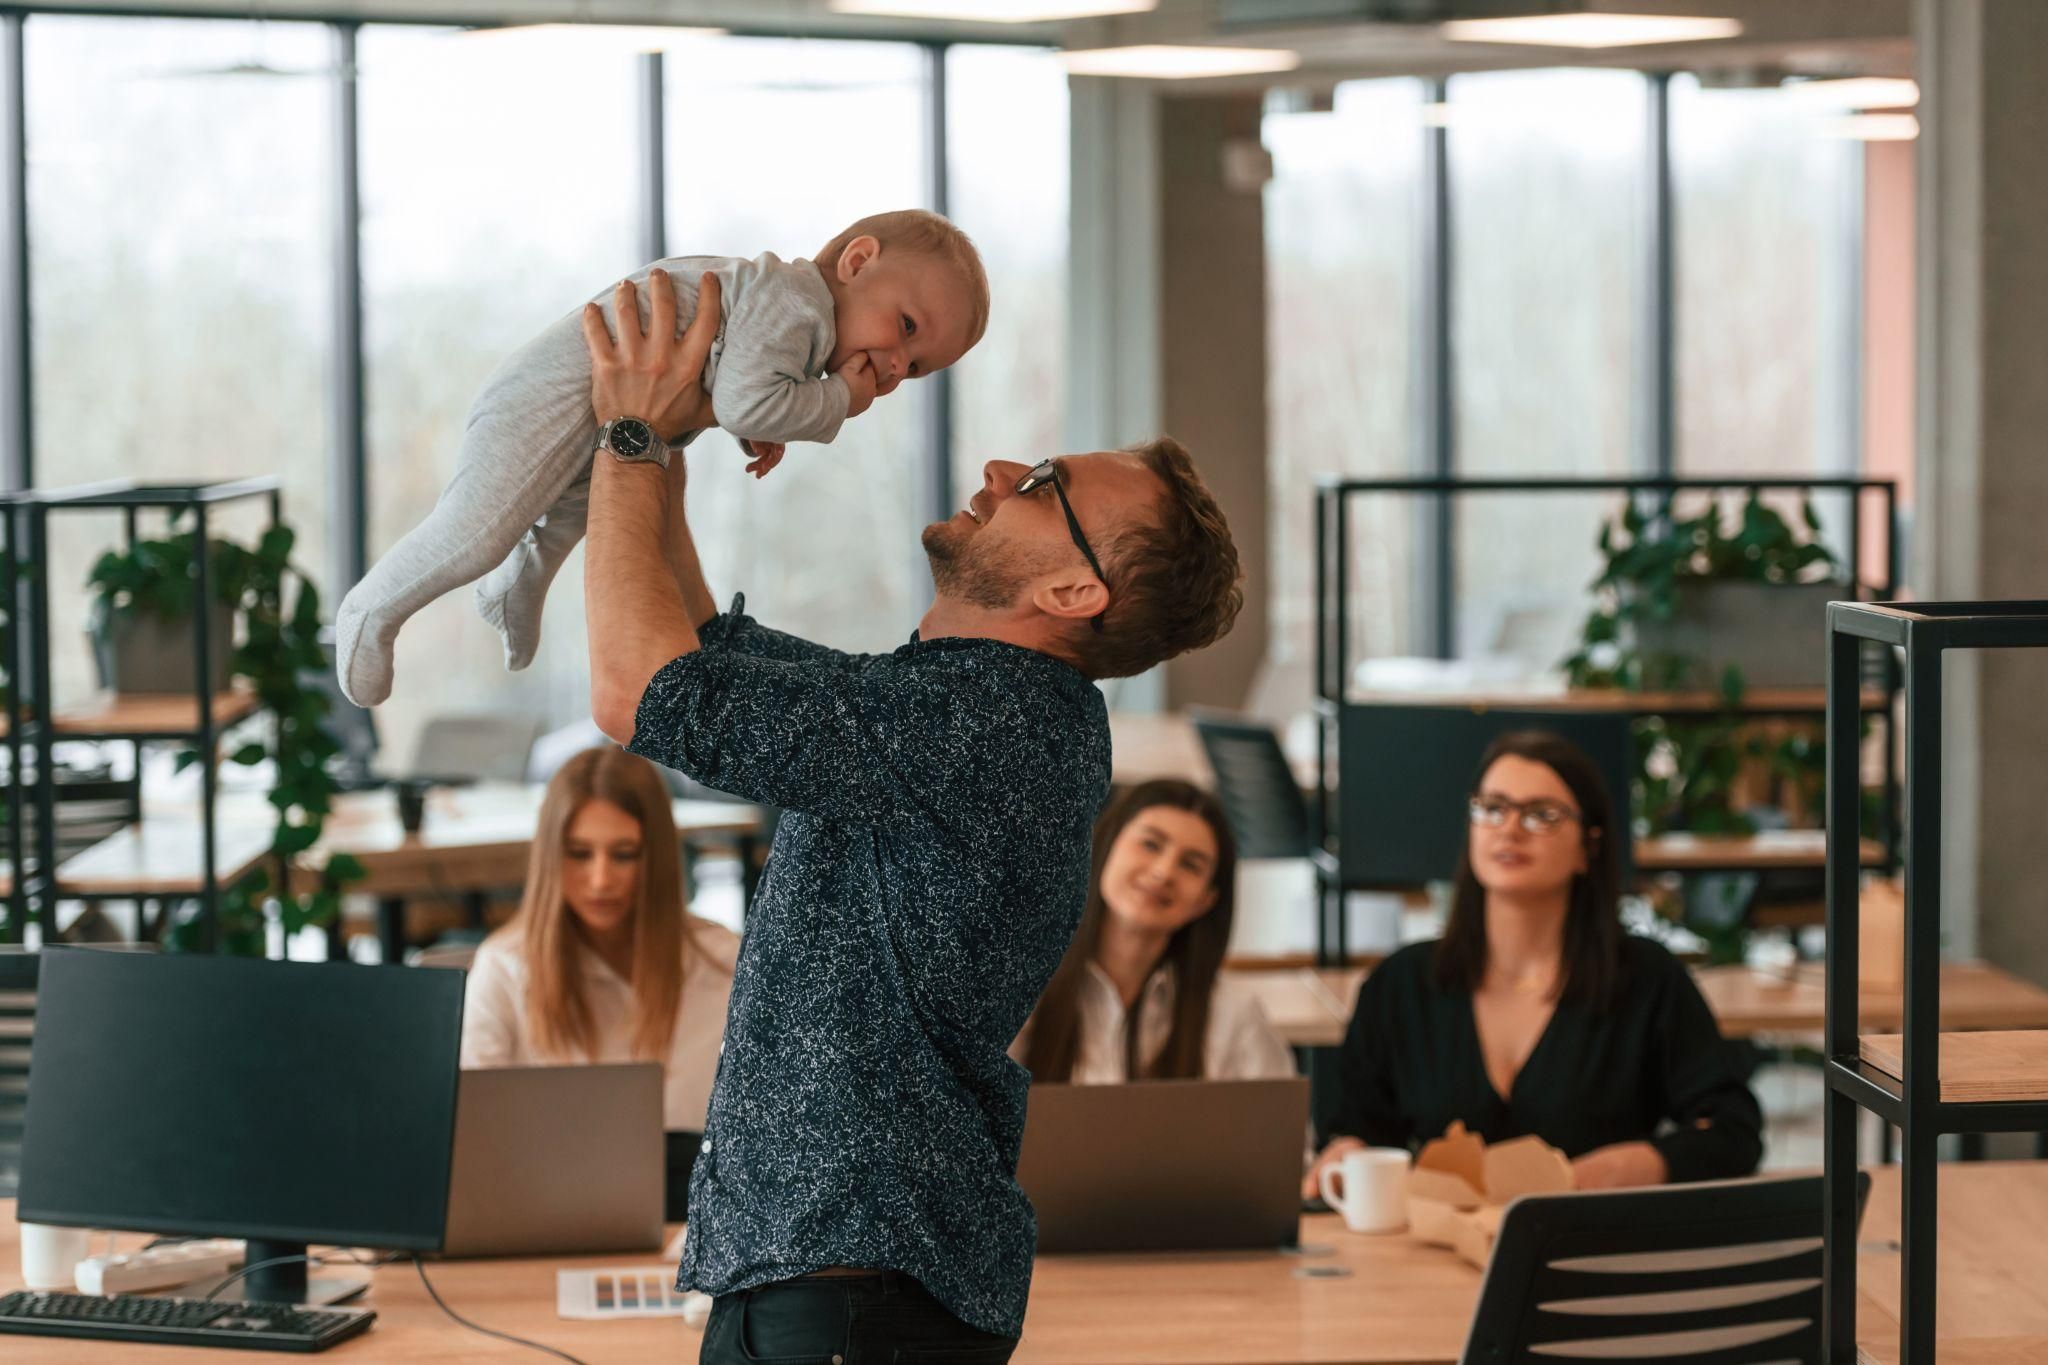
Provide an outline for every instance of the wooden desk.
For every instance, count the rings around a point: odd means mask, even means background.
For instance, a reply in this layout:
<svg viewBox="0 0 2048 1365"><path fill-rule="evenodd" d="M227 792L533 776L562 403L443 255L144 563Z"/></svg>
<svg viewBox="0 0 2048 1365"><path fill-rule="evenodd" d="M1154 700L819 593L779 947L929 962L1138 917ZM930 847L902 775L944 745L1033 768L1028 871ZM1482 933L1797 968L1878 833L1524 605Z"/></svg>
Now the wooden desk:
<svg viewBox="0 0 2048 1365"><path fill-rule="evenodd" d="M1460 1354L1480 1289L1481 1275L1448 1252L1400 1236L1368 1237L1347 1233L1332 1215L1304 1218L1303 1241L1329 1253L1304 1258L1265 1253L1040 1258L1017 1365L1450 1365ZM2040 1363L2048 1356L2009 1353L2048 1336L2048 1243L2038 1233L2048 1222L2048 1163L1991 1163L1942 1167L1939 1325L1945 1364ZM568 1350L592 1364L695 1357L698 1334L673 1318L596 1324L556 1318L554 1272L558 1267L656 1264L651 1256L440 1262L428 1271L449 1306L483 1324ZM451 1323L429 1300L411 1266L380 1267L365 1303L380 1314L370 1334L336 1349L335 1360L430 1360L454 1365L505 1360L512 1349ZM1882 1361L1886 1334L1897 1331L1899 1192L1896 1167L1876 1171L1860 1242L1859 1328ZM164 1361L163 1349L13 1336L5 1348L10 1365L71 1365L82 1360ZM18 1238L11 1201L0 1203L0 1292L19 1286ZM245 1362L246 1352L185 1351L177 1360ZM1352 1272L1339 1278L1303 1279L1294 1271L1319 1264ZM1965 1350L1964 1337L1995 1339Z"/></svg>
<svg viewBox="0 0 2048 1365"><path fill-rule="evenodd" d="M1293 968L1228 969L1231 980L1251 989L1279 1034L1290 1047L1327 1047L1342 1044L1360 985L1366 973L1365 968Z"/></svg>
<svg viewBox="0 0 2048 1365"><path fill-rule="evenodd" d="M398 818L395 793L388 789L343 794L335 802L321 841L299 858L300 890L309 889L328 858L345 852L361 862L366 876L347 888L379 898L380 935L389 962L402 956L402 920L404 899L416 895L455 895L522 885L545 788L542 784L482 783L430 791L420 833L407 835ZM759 833L763 809L742 803L675 800L671 811L684 842L727 837L746 845Z"/></svg>
<svg viewBox="0 0 2048 1365"><path fill-rule="evenodd" d="M58 864L57 879L61 896L143 899L199 895L203 886L202 826L197 809L146 810L141 821L123 828ZM223 797L217 808L214 828L216 884L225 888L258 864L271 845L276 812L264 802Z"/></svg>
<svg viewBox="0 0 2048 1365"><path fill-rule="evenodd" d="M1940 1166L1938 1208L1937 1336L1945 1339L1939 1355L1944 1365L2009 1359L2035 1365L2048 1360L2048 1349L2035 1354L2003 1355L2013 1339L2048 1339L2048 1237L2048 1162L1998 1162ZM1873 1359L1896 1361L1895 1338L1902 1266L1894 1244L1900 1224L1900 1180L1897 1166L1875 1171L1860 1242L1858 1286L1861 1297L1881 1309L1883 1338L1874 1342ZM1961 1340L1988 1339L1965 1351Z"/></svg>
<svg viewBox="0 0 2048 1365"><path fill-rule="evenodd" d="M52 732L63 737L115 738L149 738L183 736L197 731L200 718L198 702L188 693L153 695L101 693L82 703L57 710L52 717ZM211 710L216 733L253 715L260 706L254 692L239 687L212 697ZM8 718L0 710L0 736L7 734Z"/></svg>
<svg viewBox="0 0 2048 1365"><path fill-rule="evenodd" d="M1819 964L1804 964L1788 980L1740 966L1696 968L1693 974L1724 1035L1735 1039L1778 1033L1818 1033L1823 1025L1824 1001ZM1286 1043L1298 1047L1336 1046L1343 1041L1365 968L1282 968L1232 970L1232 979L1251 986ZM1943 1029L1962 1031L2048 1029L2048 991L1983 963L1947 963L1941 968ZM1904 1003L1897 993L1864 994L1860 1027L1873 1033L1898 1030Z"/></svg>
<svg viewBox="0 0 2048 1365"><path fill-rule="evenodd" d="M1821 966L1802 963L1788 980L1740 966L1695 969L1695 977L1724 1034L1734 1038L1781 1032L1818 1032L1823 1025L1824 1003ZM1983 962L1952 962L1941 966L1941 1017L1944 1030L2015 1030L2048 1027L2048 992ZM1904 998L1897 992L1863 992L1860 1002L1859 1025L1864 1031L1891 1032L1901 1028Z"/></svg>

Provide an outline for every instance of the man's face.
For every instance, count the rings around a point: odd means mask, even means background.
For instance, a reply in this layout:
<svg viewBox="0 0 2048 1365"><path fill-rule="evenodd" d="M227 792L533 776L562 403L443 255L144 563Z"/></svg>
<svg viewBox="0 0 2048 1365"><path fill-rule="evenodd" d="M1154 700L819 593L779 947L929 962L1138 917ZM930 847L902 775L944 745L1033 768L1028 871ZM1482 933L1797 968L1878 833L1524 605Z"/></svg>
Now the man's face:
<svg viewBox="0 0 2048 1365"><path fill-rule="evenodd" d="M1093 571L1074 542L1056 491L1049 482L1022 496L1014 488L1033 465L999 460L986 463L983 483L958 514L927 527L922 536L939 596L991 610L1013 609L1047 578L1093 580ZM1149 515L1162 491L1157 478L1139 456L1124 451L1058 457L1058 467L1081 531L1108 573L1115 568L1105 557L1118 532Z"/></svg>

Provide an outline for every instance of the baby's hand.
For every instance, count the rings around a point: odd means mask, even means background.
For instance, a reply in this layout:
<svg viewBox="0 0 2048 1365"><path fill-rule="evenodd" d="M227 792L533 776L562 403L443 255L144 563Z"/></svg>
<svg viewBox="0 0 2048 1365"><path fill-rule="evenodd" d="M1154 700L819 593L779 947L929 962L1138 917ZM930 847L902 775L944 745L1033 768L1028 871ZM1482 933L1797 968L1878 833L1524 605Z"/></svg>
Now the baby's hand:
<svg viewBox="0 0 2048 1365"><path fill-rule="evenodd" d="M748 440L744 439L739 442L743 451L751 457L746 469L758 479L777 466L783 457L786 448L784 443Z"/></svg>
<svg viewBox="0 0 2048 1365"><path fill-rule="evenodd" d="M837 374L848 386L850 399L847 414L849 418L860 415L870 407L878 393L878 378L864 351L850 358Z"/></svg>

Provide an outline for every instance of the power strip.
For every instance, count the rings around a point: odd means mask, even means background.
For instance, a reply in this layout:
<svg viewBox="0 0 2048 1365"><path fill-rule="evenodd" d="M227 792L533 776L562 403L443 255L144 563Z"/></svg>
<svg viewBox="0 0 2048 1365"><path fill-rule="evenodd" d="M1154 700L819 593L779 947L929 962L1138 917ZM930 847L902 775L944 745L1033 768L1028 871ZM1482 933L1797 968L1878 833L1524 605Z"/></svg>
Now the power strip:
<svg viewBox="0 0 2048 1365"><path fill-rule="evenodd" d="M245 1243L239 1239L205 1239L167 1244L127 1253L93 1256L79 1262L74 1273L78 1292L95 1296L138 1293L184 1285L201 1279L221 1277L244 1263Z"/></svg>

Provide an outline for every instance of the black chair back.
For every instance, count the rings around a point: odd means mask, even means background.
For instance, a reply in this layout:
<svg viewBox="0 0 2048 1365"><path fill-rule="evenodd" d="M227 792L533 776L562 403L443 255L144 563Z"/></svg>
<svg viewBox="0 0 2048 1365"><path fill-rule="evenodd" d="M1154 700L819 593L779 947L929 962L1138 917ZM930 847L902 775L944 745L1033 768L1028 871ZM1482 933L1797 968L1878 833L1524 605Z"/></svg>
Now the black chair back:
<svg viewBox="0 0 2048 1365"><path fill-rule="evenodd" d="M1665 1186L1654 1189L1526 1197L1509 1206L1489 1264L1462 1365L1551 1365L1571 1361L1682 1361L1686 1365L1767 1365L1821 1361L1822 1179L1806 1176ZM1858 1205L1868 1196L1868 1175L1858 1174Z"/></svg>
<svg viewBox="0 0 2048 1365"><path fill-rule="evenodd" d="M21 1147L25 1126L28 1075L40 954L18 948L0 948L0 1197L13 1197L18 1184Z"/></svg>
<svg viewBox="0 0 2048 1365"><path fill-rule="evenodd" d="M1193 719L1216 780L1216 794L1227 815L1242 858L1307 858L1312 850L1309 812L1304 795L1274 731L1269 726L1237 717L1197 713Z"/></svg>

